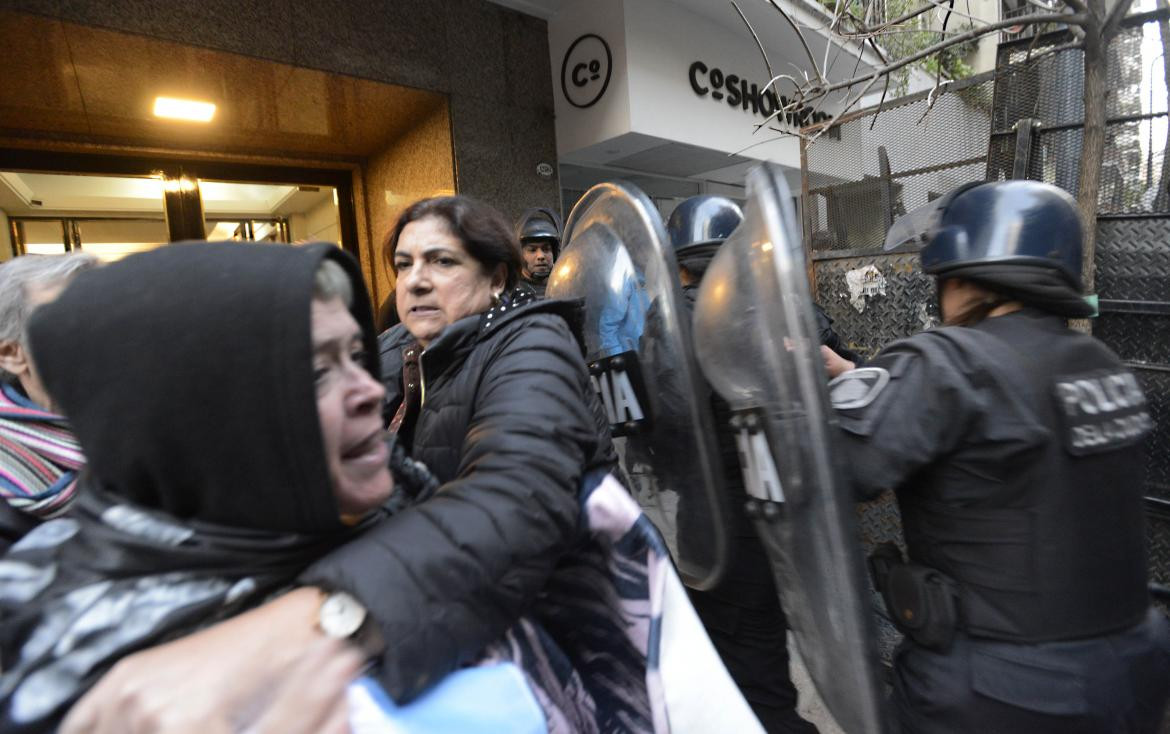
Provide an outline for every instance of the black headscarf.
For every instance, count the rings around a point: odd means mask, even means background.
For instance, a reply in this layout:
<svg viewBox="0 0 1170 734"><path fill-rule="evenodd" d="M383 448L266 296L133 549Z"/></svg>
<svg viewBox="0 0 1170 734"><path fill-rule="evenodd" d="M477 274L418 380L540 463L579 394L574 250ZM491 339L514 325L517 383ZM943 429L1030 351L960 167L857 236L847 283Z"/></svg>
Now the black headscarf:
<svg viewBox="0 0 1170 734"><path fill-rule="evenodd" d="M120 657L227 617L287 586L304 567L362 529L343 526L332 492L319 426L312 369L311 304L315 272L324 258L334 259L350 277L354 294L352 313L363 330L370 374L379 374L371 314L356 262L335 248L193 243L165 247L79 276L55 303L39 308L28 326L33 354L48 390L69 416L89 460L72 516L44 523L15 545L0 564L0 731L51 731L67 710Z"/></svg>
<svg viewBox="0 0 1170 734"><path fill-rule="evenodd" d="M336 247L184 243L167 247L80 275L57 301L38 310L28 325L33 355L47 389L68 417L86 453L93 475L109 493L180 518L259 529L310 532L336 530L340 522L331 492L315 404L310 327L311 301L315 272L326 257L340 264L353 281L353 315L364 331L370 372L379 375L371 309L356 262Z"/></svg>

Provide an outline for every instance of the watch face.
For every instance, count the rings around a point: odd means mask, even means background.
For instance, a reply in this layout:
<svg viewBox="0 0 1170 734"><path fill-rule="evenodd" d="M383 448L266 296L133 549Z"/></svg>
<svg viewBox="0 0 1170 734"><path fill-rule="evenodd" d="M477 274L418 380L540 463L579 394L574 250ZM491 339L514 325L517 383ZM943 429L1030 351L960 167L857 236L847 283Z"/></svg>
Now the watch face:
<svg viewBox="0 0 1170 734"><path fill-rule="evenodd" d="M323 632L330 637L341 639L349 638L358 631L365 619L366 609L352 596L343 592L336 592L330 594L322 604L319 613L319 623Z"/></svg>

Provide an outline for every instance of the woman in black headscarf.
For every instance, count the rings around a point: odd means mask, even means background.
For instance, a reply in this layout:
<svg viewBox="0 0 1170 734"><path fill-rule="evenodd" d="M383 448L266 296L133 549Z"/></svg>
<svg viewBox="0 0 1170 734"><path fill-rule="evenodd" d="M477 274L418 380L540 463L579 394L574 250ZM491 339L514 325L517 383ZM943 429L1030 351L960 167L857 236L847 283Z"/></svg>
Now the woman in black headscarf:
<svg viewBox="0 0 1170 734"><path fill-rule="evenodd" d="M89 461L73 514L38 527L15 546L0 564L1 729L7 732L50 730L70 705L122 656L233 615L288 586L305 567L371 524L393 489L381 416L382 394L370 312L355 262L334 247L250 248L224 244L186 244L167 248L80 276L57 302L39 309L28 332L46 386L71 421Z"/></svg>

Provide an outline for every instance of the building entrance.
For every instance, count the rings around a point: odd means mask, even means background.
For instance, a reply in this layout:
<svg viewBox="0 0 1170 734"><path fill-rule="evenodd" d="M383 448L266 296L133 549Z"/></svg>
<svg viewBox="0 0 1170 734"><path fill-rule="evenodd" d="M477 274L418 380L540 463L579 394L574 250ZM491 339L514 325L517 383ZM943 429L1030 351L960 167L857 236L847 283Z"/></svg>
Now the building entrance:
<svg viewBox="0 0 1170 734"><path fill-rule="evenodd" d="M347 171L336 172L337 181L326 181L328 171L253 171L259 180L239 180L249 172L237 166L219 168L203 164L197 171L209 177L191 174L192 166L166 162L136 177L89 171L126 169L135 165L133 160L84 156L31 156L20 151L0 151L0 216L7 216L6 238L0 235L0 260L23 254L55 254L71 251L89 251L107 262L183 239L195 239L295 243L325 240L357 252L351 237L355 227ZM3 170L4 163L35 166L55 164L58 169L83 168L87 171Z"/></svg>
<svg viewBox="0 0 1170 734"><path fill-rule="evenodd" d="M225 239L259 242L333 241L358 257L372 298L379 304L393 288L393 277L378 246L404 206L419 198L455 192L454 152L447 95L74 23L28 13L0 10L0 40L12 40L0 94L0 260L21 252L87 250L109 259L180 240Z"/></svg>

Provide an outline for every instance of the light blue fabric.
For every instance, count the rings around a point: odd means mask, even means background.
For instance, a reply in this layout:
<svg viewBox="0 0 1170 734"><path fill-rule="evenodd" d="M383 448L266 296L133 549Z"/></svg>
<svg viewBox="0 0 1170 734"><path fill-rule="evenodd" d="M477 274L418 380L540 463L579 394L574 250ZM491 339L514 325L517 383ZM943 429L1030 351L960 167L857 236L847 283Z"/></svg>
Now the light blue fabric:
<svg viewBox="0 0 1170 734"><path fill-rule="evenodd" d="M351 728L354 734L465 734L469 732L508 734L548 734L544 716L522 672L513 663L497 663L457 671L443 678L437 685L410 704L398 707L374 680L364 677L351 684L349 694Z"/></svg>
<svg viewBox="0 0 1170 734"><path fill-rule="evenodd" d="M645 328L646 316L650 303L645 291L645 279L643 275L635 271L623 249L622 256L627 264L627 270L619 290L608 290L598 318L598 331L599 345L604 355L609 356L629 351L637 351Z"/></svg>

